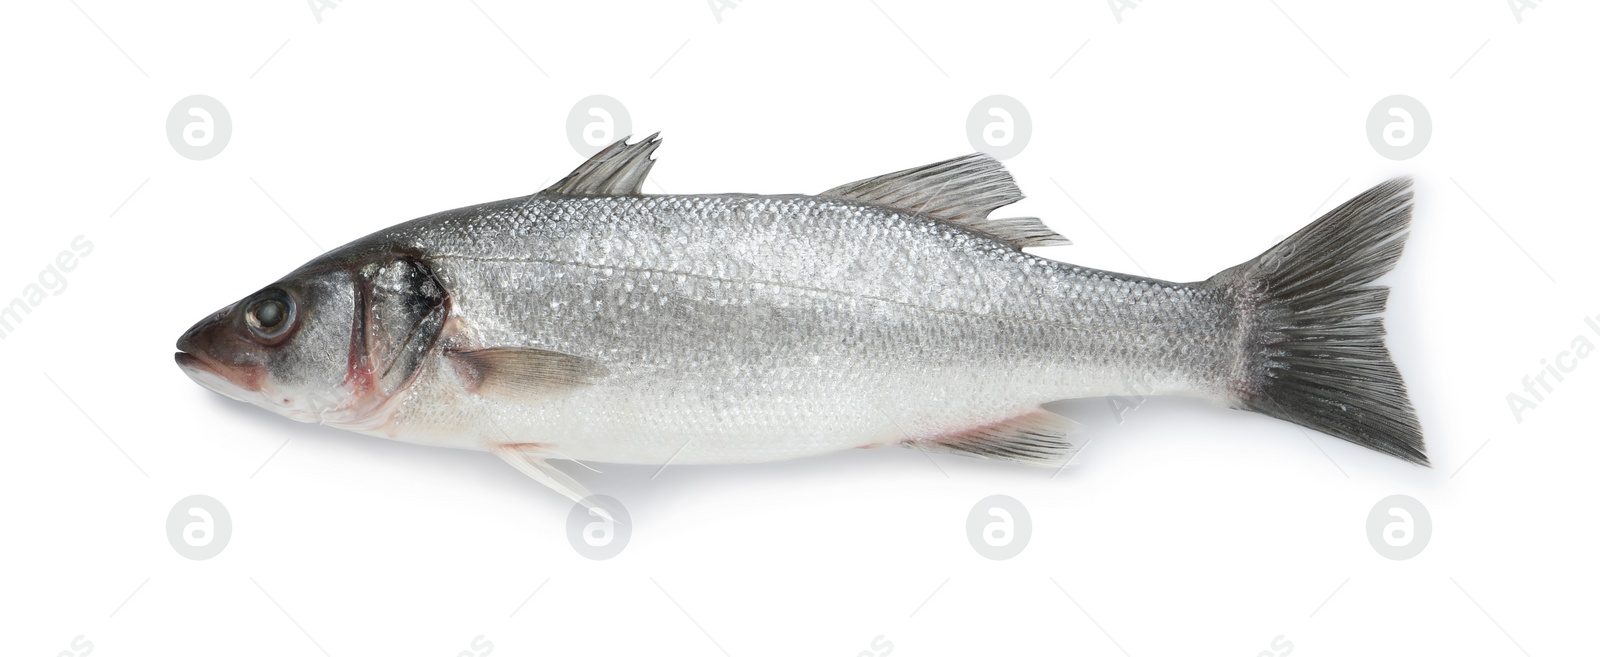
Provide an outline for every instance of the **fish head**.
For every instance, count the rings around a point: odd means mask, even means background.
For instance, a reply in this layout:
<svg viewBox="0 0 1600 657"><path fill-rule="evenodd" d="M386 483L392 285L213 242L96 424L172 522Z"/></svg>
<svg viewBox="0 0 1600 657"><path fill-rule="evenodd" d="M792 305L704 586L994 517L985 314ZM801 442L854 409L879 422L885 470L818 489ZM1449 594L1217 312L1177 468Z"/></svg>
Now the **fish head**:
<svg viewBox="0 0 1600 657"><path fill-rule="evenodd" d="M345 404L353 391L347 384L349 347L357 293L347 269L332 269L306 276L292 276L266 287L200 320L179 338L175 358L180 368L194 381L209 390L303 421L318 421Z"/></svg>
<svg viewBox="0 0 1600 657"><path fill-rule="evenodd" d="M363 431L375 431L384 425L400 392L411 383L433 349L448 313L448 298L425 264L406 256L331 263L315 261L274 283L202 319L179 338L175 358L180 368L197 384L230 398L249 403L299 421L320 423Z"/></svg>

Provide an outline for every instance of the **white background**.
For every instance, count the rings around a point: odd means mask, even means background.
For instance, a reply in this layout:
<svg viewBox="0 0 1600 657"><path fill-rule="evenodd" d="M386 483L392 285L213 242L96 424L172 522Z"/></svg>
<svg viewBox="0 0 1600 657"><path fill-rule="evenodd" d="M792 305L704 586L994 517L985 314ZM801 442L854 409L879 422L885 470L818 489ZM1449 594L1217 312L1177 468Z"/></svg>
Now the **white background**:
<svg viewBox="0 0 1600 657"><path fill-rule="evenodd" d="M1534 408L1514 417L1506 398L1589 330L1595 300L1596 7L1568 1L1514 11L1504 1L1148 3L1116 13L1102 0L945 6L899 0L747 1L718 15L701 0L644 3L352 2L315 14L303 1L151 4L56 0L8 5L0 25L4 232L0 304L10 303L80 234L96 248L0 345L4 432L0 642L18 654L191 655L872 654L1555 655L1590 649L1596 612L1595 433L1585 414L1600 385L1600 361L1583 360ZM1083 265L1192 281L1251 257L1338 202L1394 174L1417 177L1417 215L1407 253L1391 276L1390 344L1419 412L1435 468L1421 469L1273 419L1191 403L1151 400L1115 422L1103 400L1072 404L1095 440L1065 473L901 450L858 451L796 462L735 467L606 468L579 478L628 506L635 536L617 559L590 562L567 543L568 504L489 455L395 444L279 418L200 389L172 365L173 340L193 322L329 248L415 215L533 192L581 161L565 138L568 110L592 93L620 99L638 134L665 133L649 192L803 192L969 152L965 117L981 97L1014 96L1032 115L1031 140L1008 164L1029 196L1010 215L1039 215L1077 244L1044 252ZM215 496L232 514L233 538L214 560L185 560L165 538L167 512L191 493ZM967 512L992 493L1017 497L1032 514L1032 540L1018 558L990 562L967 543ZM192 93L216 97L232 116L232 141L210 161L180 158L164 134L168 110ZM1392 162L1367 143L1367 112L1392 93L1412 96L1429 108L1433 139L1416 159ZM1432 516L1432 539L1417 558L1392 562L1368 543L1367 513L1390 494L1415 496Z"/></svg>

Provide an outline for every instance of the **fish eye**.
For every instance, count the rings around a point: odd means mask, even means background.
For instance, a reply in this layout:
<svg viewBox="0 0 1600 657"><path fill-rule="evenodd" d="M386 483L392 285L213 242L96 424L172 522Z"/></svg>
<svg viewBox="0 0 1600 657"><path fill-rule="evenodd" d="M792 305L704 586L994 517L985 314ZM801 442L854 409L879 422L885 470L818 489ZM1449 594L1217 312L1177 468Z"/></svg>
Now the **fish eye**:
<svg viewBox="0 0 1600 657"><path fill-rule="evenodd" d="M273 329L281 323L287 310L286 306L282 302L275 300L268 300L257 305L253 312L256 325L267 330Z"/></svg>
<svg viewBox="0 0 1600 657"><path fill-rule="evenodd" d="M274 339L283 336L293 324L294 306L292 300L281 292L274 290L249 305L245 313L245 320L252 333L263 339Z"/></svg>

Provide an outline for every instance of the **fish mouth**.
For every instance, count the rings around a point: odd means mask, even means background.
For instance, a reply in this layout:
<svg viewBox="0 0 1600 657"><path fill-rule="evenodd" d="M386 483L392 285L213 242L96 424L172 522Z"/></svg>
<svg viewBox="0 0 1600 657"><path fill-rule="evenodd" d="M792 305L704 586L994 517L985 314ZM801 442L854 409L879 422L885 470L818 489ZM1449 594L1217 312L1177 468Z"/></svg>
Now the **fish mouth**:
<svg viewBox="0 0 1600 657"><path fill-rule="evenodd" d="M209 370L209 366L199 357L181 350L175 353L175 361L178 366L186 371L192 369Z"/></svg>
<svg viewBox="0 0 1600 657"><path fill-rule="evenodd" d="M238 401L251 401L246 398L245 391L207 360L197 355L182 351L177 351L174 357L178 366L194 382L211 391Z"/></svg>
<svg viewBox="0 0 1600 657"><path fill-rule="evenodd" d="M207 356L199 344L198 336L200 325L187 332L177 340L174 357L176 364L187 373L202 372L222 377L226 369Z"/></svg>
<svg viewBox="0 0 1600 657"><path fill-rule="evenodd" d="M197 346L194 338L187 333L178 343L174 358L175 362L186 375L202 387L235 400L255 403L249 398L260 394L261 385L259 373L251 368L231 366L219 362Z"/></svg>

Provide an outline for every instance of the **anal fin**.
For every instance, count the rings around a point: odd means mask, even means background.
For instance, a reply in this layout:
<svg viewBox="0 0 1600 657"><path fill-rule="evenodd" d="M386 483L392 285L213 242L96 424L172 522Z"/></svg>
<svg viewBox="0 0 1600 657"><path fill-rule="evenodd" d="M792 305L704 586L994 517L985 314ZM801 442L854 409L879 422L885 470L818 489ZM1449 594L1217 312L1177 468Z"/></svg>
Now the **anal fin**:
<svg viewBox="0 0 1600 657"><path fill-rule="evenodd" d="M1030 413L958 433L927 440L909 441L904 444L927 451L951 453L991 459L1004 460L1039 466L1058 467L1070 461L1081 445L1069 436L1082 427L1068 418L1041 409L1037 409Z"/></svg>

